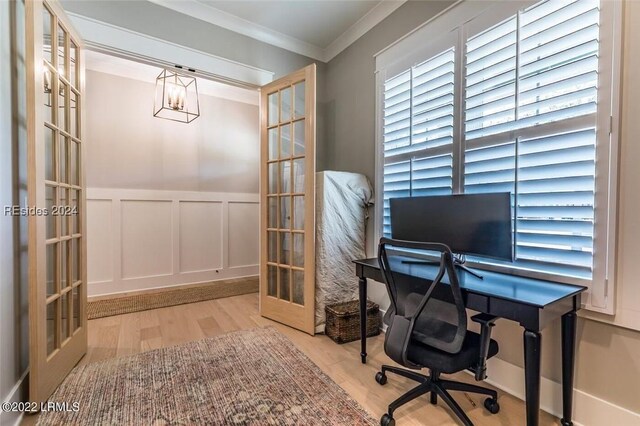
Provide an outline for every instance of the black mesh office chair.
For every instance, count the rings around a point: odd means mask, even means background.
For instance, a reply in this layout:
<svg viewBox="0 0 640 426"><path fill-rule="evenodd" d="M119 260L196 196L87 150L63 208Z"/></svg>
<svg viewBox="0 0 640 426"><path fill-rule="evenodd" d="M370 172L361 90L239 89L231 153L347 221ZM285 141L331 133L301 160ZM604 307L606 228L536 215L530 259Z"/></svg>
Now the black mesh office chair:
<svg viewBox="0 0 640 426"><path fill-rule="evenodd" d="M498 343L489 337L496 318L485 314L478 314L471 319L481 324L481 334L468 331L466 311L451 251L447 246L442 244L402 241L382 238L379 245L378 258L391 303L384 320L387 325L384 348L386 354L402 366L415 370L426 368L430 370L430 376L384 364L375 379L381 386L387 383L386 373L391 372L421 383L391 403L381 419L381 426L395 426L394 410L420 396L430 392L430 403L436 404L439 395L465 425L474 425L448 391L461 391L489 395L483 404L493 414L499 411L496 391L475 385L442 379L441 374L451 374L468 369L474 371L476 380L486 379L486 359L498 354ZM391 248L433 251L440 253L439 269L436 261L433 268L437 273L435 278L430 284L409 274L415 267L403 256L389 252ZM441 283L446 273L450 284Z"/></svg>

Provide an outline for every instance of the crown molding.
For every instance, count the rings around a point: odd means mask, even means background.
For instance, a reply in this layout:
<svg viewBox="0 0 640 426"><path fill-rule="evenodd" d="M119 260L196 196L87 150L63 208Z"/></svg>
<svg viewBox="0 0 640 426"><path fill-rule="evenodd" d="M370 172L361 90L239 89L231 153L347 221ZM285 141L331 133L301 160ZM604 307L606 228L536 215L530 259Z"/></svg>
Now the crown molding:
<svg viewBox="0 0 640 426"><path fill-rule="evenodd" d="M172 67L176 64L195 69L199 73L211 79L242 87L255 88L272 81L274 73L184 46L80 15L67 13L88 48L101 52L146 63Z"/></svg>
<svg viewBox="0 0 640 426"><path fill-rule="evenodd" d="M195 0L148 0L153 3L186 15L246 36L271 45L318 60L324 61L324 50L319 47L236 16Z"/></svg>
<svg viewBox="0 0 640 426"><path fill-rule="evenodd" d="M271 45L324 62L328 62L356 41L406 2L408 0L383 0L368 12L325 48L306 42L236 16L195 0L148 0L152 3L246 36Z"/></svg>
<svg viewBox="0 0 640 426"><path fill-rule="evenodd" d="M325 62L328 62L352 44L396 10L404 4L408 0L384 0L379 3L331 43L324 51Z"/></svg>

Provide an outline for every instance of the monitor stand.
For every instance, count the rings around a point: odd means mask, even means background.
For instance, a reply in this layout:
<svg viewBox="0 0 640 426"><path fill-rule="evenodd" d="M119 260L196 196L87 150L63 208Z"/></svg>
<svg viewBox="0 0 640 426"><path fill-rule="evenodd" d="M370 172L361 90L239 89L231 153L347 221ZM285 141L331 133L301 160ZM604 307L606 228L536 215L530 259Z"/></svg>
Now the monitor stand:
<svg viewBox="0 0 640 426"><path fill-rule="evenodd" d="M454 266L458 267L463 270L476 277L479 279L485 278L477 272L465 266L464 264L466 261L463 255L455 255L454 253L453 260ZM407 264L432 264L436 265L440 263L439 261L430 260L424 259L426 260L404 260L400 263Z"/></svg>
<svg viewBox="0 0 640 426"><path fill-rule="evenodd" d="M480 279L481 279L485 278L477 272L465 266L466 261L464 257L465 256L458 255L454 255L454 265L474 276Z"/></svg>

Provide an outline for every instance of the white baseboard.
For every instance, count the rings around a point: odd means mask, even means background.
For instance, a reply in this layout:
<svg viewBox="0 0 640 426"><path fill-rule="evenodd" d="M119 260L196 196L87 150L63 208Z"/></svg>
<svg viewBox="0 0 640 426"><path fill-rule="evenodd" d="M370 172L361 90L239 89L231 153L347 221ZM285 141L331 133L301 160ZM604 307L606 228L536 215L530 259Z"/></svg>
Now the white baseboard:
<svg viewBox="0 0 640 426"><path fill-rule="evenodd" d="M28 381L27 379L28 375L28 370L26 370L18 380L2 403L9 402L11 403L24 401L26 397ZM23 412L13 412L0 410L0 425L12 425L17 426L21 424L24 414Z"/></svg>
<svg viewBox="0 0 640 426"><path fill-rule="evenodd" d="M141 292L151 290L169 290L175 287L179 287L190 285L205 284L211 282L230 280L254 277L259 275L259 265L251 265L243 267L223 269L218 273L211 271L203 271L162 276L147 277L117 281L89 282L89 298L94 297Z"/></svg>
<svg viewBox="0 0 640 426"><path fill-rule="evenodd" d="M640 424L640 413L636 413L578 389L574 389L574 400L573 421L575 426L587 426L608 424L624 426ZM487 361L489 377L486 382L524 401L525 392L524 375L524 369L495 357ZM562 388L560 384L542 376L540 400L541 409L557 417L562 417Z"/></svg>
<svg viewBox="0 0 640 426"><path fill-rule="evenodd" d="M574 426L586 426L610 424L620 426L640 425L640 413L636 413L595 396L574 388L574 399L573 420ZM489 377L486 382L522 400L525 400L525 380L524 369L501 359L494 357L487 361L487 370ZM540 408L545 411L559 418L562 418L562 389L561 384L541 376ZM387 327L384 323L381 328L382 332L386 331ZM381 310L382 316L386 312Z"/></svg>

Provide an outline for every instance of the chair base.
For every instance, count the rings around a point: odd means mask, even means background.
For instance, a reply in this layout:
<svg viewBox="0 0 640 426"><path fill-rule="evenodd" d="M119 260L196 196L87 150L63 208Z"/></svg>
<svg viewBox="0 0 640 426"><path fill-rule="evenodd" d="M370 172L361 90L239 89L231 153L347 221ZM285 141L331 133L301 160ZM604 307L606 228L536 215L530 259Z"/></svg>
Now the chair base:
<svg viewBox="0 0 640 426"><path fill-rule="evenodd" d="M493 414L498 413L500 408L497 399L497 392L491 389L466 383L441 379L439 372L431 370L429 377L412 371L392 366L383 365L380 372L376 373L376 381L383 386L387 381L386 373L390 372L408 378L420 384L407 392L391 403L388 407L388 412L384 414L381 420L381 426L394 426L395 422L393 414L399 407L406 404L416 398L423 395L430 393L430 400L431 404L437 404L438 396L447 404L465 426L472 426L474 425L458 404L451 396L448 391L457 391L468 392L486 395L489 397L484 401L485 408Z"/></svg>

